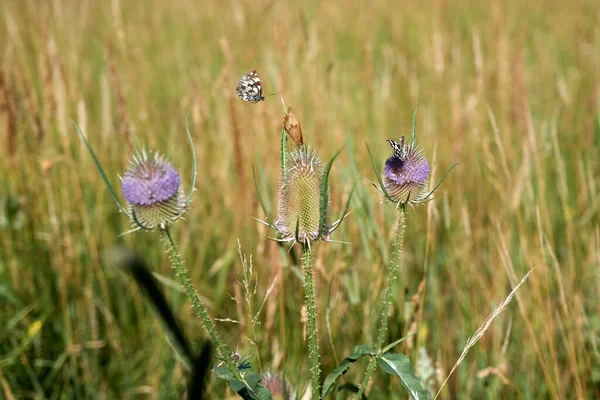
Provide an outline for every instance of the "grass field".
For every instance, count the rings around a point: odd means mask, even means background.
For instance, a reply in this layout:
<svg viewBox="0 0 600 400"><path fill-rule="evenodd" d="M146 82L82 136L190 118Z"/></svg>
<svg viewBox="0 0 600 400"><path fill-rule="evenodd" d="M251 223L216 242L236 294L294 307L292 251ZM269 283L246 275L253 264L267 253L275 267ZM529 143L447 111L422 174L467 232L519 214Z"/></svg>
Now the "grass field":
<svg viewBox="0 0 600 400"><path fill-rule="evenodd" d="M322 370L327 374L358 344L374 344L394 226L394 210L369 183L376 181L365 142L381 165L390 151L385 139L408 135L417 103L417 138L432 167L432 182L458 161L429 204L409 209L402 266L391 312L387 343L418 329L418 335L396 348L419 365L430 359L429 387L436 393L470 337L527 271L537 267L510 305L472 349L442 390L439 398L591 399L600 397L600 14L597 1L426 1L401 3L386 0L296 3L278 1L56 1L3 0L0 11L0 399L182 398L189 376L150 305L127 275L104 261L104 251L120 244L139 251L161 278L166 295L194 344L208 338L175 277L157 235L145 231L119 237L131 224L117 209L71 121L76 122L87 136L112 184L117 187L133 148L145 145L169 155L189 191L192 161L184 127L187 112L198 158L196 190L190 212L171 229L192 279L213 318L240 322L215 322L228 345L250 355L253 370L281 372L301 396L310 380L302 314L303 291L297 248L292 257L267 238L274 234L251 217L264 218L253 183L253 164L266 206L276 214L282 108L280 97L297 112L307 141L326 161L343 148L330 174L332 215L341 214L354 179L359 178L348 218L332 238L353 244L318 243L314 246L316 291ZM240 75L252 67L261 73L265 94L277 93L256 104L242 102L234 92ZM407 398L400 382L378 369L368 391L369 399ZM245 303L241 251L252 263L257 294ZM209 384L212 399L234 398L234 393L212 373ZM367 362L361 360L339 381L360 384ZM248 316L260 307L270 285L274 285L255 325ZM427 375L420 365L416 375Z"/></svg>

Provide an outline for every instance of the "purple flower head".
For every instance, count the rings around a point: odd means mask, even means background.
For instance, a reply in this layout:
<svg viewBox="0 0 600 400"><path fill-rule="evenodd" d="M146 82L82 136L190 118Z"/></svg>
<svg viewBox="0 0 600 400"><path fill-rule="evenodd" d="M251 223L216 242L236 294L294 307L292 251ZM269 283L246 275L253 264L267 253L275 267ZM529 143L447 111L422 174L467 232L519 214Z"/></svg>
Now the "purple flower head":
<svg viewBox="0 0 600 400"><path fill-rule="evenodd" d="M180 185L180 176L172 165L157 153L151 156L145 149L135 155L122 179L122 192L136 225L140 225L144 228L151 229L158 227L164 228L182 215L186 210L185 198Z"/></svg>
<svg viewBox="0 0 600 400"><path fill-rule="evenodd" d="M427 194L428 179L430 172L430 166L419 148L413 143L405 145L403 137L399 142L388 140L394 152L386 161L384 167L384 184L386 190L394 202L401 203L408 201L415 203L422 201Z"/></svg>

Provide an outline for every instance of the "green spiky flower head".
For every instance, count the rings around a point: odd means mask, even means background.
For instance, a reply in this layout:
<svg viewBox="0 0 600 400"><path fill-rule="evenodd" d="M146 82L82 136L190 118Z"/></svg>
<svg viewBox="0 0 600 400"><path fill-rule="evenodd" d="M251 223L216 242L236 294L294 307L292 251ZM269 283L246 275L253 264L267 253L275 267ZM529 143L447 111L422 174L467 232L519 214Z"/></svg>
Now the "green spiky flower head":
<svg viewBox="0 0 600 400"><path fill-rule="evenodd" d="M279 190L279 218L276 224L284 241L292 241L296 240L302 243L306 243L320 239L320 235L327 235L327 232L319 232L322 212L327 216L330 200L328 187L325 205L325 210L321 210L321 189L325 170L322 162L313 149L307 146L299 146L289 154L288 163L283 174Z"/></svg>
<svg viewBox="0 0 600 400"><path fill-rule="evenodd" d="M184 214L187 208L186 199L180 184L180 176L173 166L163 157L157 153L152 154L145 149L137 152L129 163L128 168L122 179L122 193L127 203L129 213L134 221L134 225L147 229L159 228L163 230Z"/></svg>

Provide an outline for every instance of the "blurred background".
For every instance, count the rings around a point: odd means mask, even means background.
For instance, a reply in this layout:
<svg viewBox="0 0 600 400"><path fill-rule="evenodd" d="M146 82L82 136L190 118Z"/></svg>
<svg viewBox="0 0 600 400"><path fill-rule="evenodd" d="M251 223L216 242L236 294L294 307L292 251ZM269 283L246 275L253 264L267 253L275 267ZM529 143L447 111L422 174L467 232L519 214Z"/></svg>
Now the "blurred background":
<svg viewBox="0 0 600 400"><path fill-rule="evenodd" d="M181 364L152 308L128 276L103 261L102 252L119 244L138 250L153 268L192 342L200 343L206 336L173 274L157 235L145 231L120 237L131 225L116 207L71 121L76 122L87 136L112 184L116 187L134 148L144 145L169 155L189 191L192 158L184 131L187 112L198 158L198 179L191 211L171 229L195 284L213 317L238 322L216 322L228 345L252 357L253 371L279 371L301 395L309 378L301 305L303 292L294 258L266 238L274 234L251 217L263 218L251 175L254 164L263 198L274 214L279 170L279 138L283 113L280 97L297 112L307 142L326 160L343 148L330 177L333 215L340 215L354 179L360 178L351 206L353 212L333 238L352 245L321 243L315 247L322 369L327 375L355 344L374 344L394 221L393 208L385 205L369 181L375 181L365 142L381 165L390 152L385 139L407 135L418 102L417 139L432 166L433 183L455 162L460 163L441 185L434 201L409 211L403 267L393 308L388 343L418 329L419 334L396 349L410 357L429 389L435 394L471 335L530 268L538 267L510 305L468 355L443 390L440 398L597 398L600 394L600 230L598 189L600 170L600 8L595 0L482 2L473 0L400 2L386 0L294 3L279 1L56 1L3 0L0 7L0 391L4 398L182 398L189 373ZM264 94L277 93L258 104L243 103L234 93L240 75L253 67L261 74ZM369 392L372 399L405 398L399 381L379 371ZM257 294L245 303L238 243L244 256L252 259ZM213 399L234 397L213 375L209 383ZM367 363L358 363L342 380L358 383ZM272 285L256 324L251 322Z"/></svg>

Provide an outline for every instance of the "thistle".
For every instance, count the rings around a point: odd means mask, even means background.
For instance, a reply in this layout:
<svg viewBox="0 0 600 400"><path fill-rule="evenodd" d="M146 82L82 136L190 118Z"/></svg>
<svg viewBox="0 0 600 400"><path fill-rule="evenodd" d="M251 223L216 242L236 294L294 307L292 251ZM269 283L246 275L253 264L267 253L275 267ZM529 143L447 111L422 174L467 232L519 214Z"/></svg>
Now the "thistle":
<svg viewBox="0 0 600 400"><path fill-rule="evenodd" d="M193 285L169 230L170 225L187 211L194 191L196 172L196 155L186 118L186 130L192 154L193 163L191 188L186 199L181 187L179 174L172 165L156 152L153 156L148 150L141 150L133 157L122 179L122 194L126 201L126 208L122 205L89 143L77 125L74 125L85 144L111 196L118 207L135 225L133 232L142 229L153 230L157 228L173 268L192 304L192 308L201 321L204 328L209 334L219 354L215 356L227 364L220 369L216 369L218 377L228 381L231 387L238 393L249 393L256 398L258 393L266 399L270 398L268 391L260 383L260 375L246 371L242 372L231 357L232 352L223 341Z"/></svg>
<svg viewBox="0 0 600 400"><path fill-rule="evenodd" d="M399 142L392 140L387 140L393 150L393 154L386 160L383 171L384 179L384 187L394 203L404 203L410 200L416 203L420 202L426 197L430 167L422 152L412 140L407 146L403 136Z"/></svg>
<svg viewBox="0 0 600 400"><path fill-rule="evenodd" d="M413 115L412 131L407 145L403 136L399 141L388 140L388 144L392 147L393 153L384 163L383 180L379 174L375 162L368 146L369 155L379 183L380 187L375 186L383 195L386 200L396 205L397 219L395 234L391 250L391 258L388 266L386 288L381 311L375 349L376 355L370 359L363 380L356 397L358 400L363 395L376 368L377 362L385 366L391 359L398 362L396 368L402 363L407 366L401 378L404 385L413 398L427 398L427 393L416 377L408 359L404 355L387 353L393 345L384 347L384 341L388 328L389 307L392 302L395 291L398 269L400 268L406 222L406 205L421 204L429 200L431 195L435 192L447 174L456 164L446 171L432 191L427 191L430 167L422 152L416 144L416 116L418 106ZM383 359L387 360L382 364Z"/></svg>
<svg viewBox="0 0 600 400"><path fill-rule="evenodd" d="M279 218L274 223L266 210L255 179L255 184L259 201L268 221L259 221L275 230L279 237L274 240L290 245L290 250L296 242L302 244L305 299L308 319L307 324L311 379L312 399L320 399L320 369L314 285L314 276L311 245L318 241L330 241L330 235L337 229L348 214L348 210L354 187L351 191L344 211L337 221L329 223L330 192L328 182L329 174L333 163L339 152L324 166L314 150L304 144L297 117L284 106L286 114L281 133L281 175L279 189ZM292 151L288 153L286 132L293 138L296 145Z"/></svg>
<svg viewBox="0 0 600 400"><path fill-rule="evenodd" d="M150 230L156 228L165 229L186 212L187 208L186 197L180 185L180 176L174 167L160 155L156 152L153 156L145 149L138 152L129 163L127 170L122 179L122 193L125 200L134 225Z"/></svg>
<svg viewBox="0 0 600 400"><path fill-rule="evenodd" d="M327 219L329 212L330 200L329 187L326 186L323 195L325 196L324 207L320 209L321 197L321 188L324 184L324 165L313 149L307 146L299 146L290 153L286 171L283 175L279 190L279 218L275 224L281 235L281 240L285 242L299 242L305 244L327 237L328 231ZM322 222L323 217L323 227L320 226Z"/></svg>

